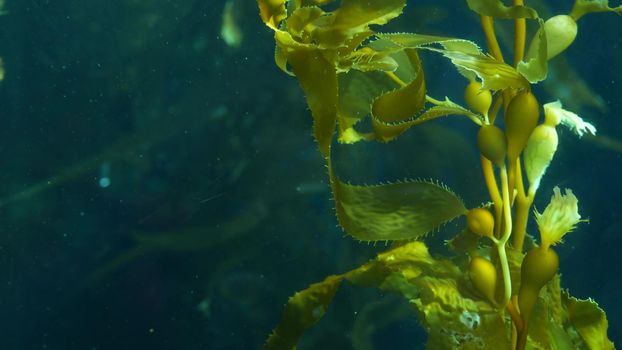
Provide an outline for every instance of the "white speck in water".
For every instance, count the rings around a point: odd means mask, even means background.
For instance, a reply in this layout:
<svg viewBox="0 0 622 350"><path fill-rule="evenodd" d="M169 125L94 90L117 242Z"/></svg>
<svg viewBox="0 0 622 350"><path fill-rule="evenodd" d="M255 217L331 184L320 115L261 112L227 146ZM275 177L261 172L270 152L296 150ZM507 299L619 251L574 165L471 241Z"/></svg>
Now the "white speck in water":
<svg viewBox="0 0 622 350"><path fill-rule="evenodd" d="M110 178L108 177L103 177L99 179L99 186L102 188L106 188L110 186L111 182Z"/></svg>

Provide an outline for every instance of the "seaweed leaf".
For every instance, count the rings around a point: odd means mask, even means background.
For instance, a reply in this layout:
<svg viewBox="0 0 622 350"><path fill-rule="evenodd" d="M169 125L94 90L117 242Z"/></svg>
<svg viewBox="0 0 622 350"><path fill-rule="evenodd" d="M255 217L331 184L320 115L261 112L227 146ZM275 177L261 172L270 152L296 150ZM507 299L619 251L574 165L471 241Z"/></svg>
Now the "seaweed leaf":
<svg viewBox="0 0 622 350"><path fill-rule="evenodd" d="M504 5L502 1L498 0L467 0L468 5L471 10L483 16L489 16L497 18L509 19L524 18L529 18L534 19L539 17L536 11L530 7L522 6L516 6L508 7Z"/></svg>
<svg viewBox="0 0 622 350"><path fill-rule="evenodd" d="M377 34L378 37L389 41L401 48L413 48L426 49L440 53L451 60L461 74L470 80L474 80L476 74L483 81L483 88L494 90L502 90L508 88L517 88L521 89L529 87L529 82L512 67L489 56L483 53L476 44L468 40L406 33L397 33L395 34ZM432 47L433 44L440 44L445 49L440 49Z"/></svg>
<svg viewBox="0 0 622 350"><path fill-rule="evenodd" d="M263 21L266 25L274 30L278 30L279 23L288 16L285 7L286 0L257 0L258 5L260 10L260 15Z"/></svg>
<svg viewBox="0 0 622 350"><path fill-rule="evenodd" d="M456 275L461 272L448 261L437 261L431 257L424 243L418 242L412 242L377 255L375 259L355 269L343 274L330 276L321 282L312 284L306 289L297 293L288 300L281 321L273 331L264 345L265 350L280 349L293 349L304 332L323 317L336 292L344 279L360 286L378 288L389 291L396 292L401 295L416 297L415 286L408 283L408 281L427 274L436 273L445 274L450 273ZM405 282L400 284L395 281Z"/></svg>
<svg viewBox="0 0 622 350"><path fill-rule="evenodd" d="M399 68L398 64L388 53L375 51L367 46L362 49L354 51L339 60L339 66L340 70L346 72L350 69L353 69L365 72L378 71L382 71L393 72Z"/></svg>
<svg viewBox="0 0 622 350"><path fill-rule="evenodd" d="M389 41L393 44L402 49L411 48L416 48L418 49L430 47L432 45L441 45L445 50L462 52L466 54L481 55L482 53L478 45L471 41L463 39L455 38L426 35L410 33L392 33L388 34L376 34L380 38ZM475 80L476 74L471 71L456 66L460 74L461 74L471 81Z"/></svg>
<svg viewBox="0 0 622 350"><path fill-rule="evenodd" d="M399 123L392 124L384 123L376 119L372 119L372 123L375 139L384 142L388 142L395 139L404 132L411 127L420 124L445 116L458 115L466 116L473 120L481 122L481 116L478 115L446 98L445 100L430 108L420 115L415 118Z"/></svg>
<svg viewBox="0 0 622 350"><path fill-rule="evenodd" d="M416 51L408 48L405 52L409 58L409 62L416 72L413 80L406 85L398 89L386 93L379 97L373 102L372 109L373 118L381 123L392 123L402 121L415 115L423 108L426 98L426 91L423 71L420 60Z"/></svg>
<svg viewBox="0 0 622 350"><path fill-rule="evenodd" d="M313 23L314 27L310 34L319 47L324 48L337 48L345 45L346 42L360 32L367 31L370 25L380 25L385 24L390 20L400 15L406 3L406 0L388 0L374 1L342 0L339 8L326 16L321 18Z"/></svg>
<svg viewBox="0 0 622 350"><path fill-rule="evenodd" d="M473 72L479 77L482 82L482 88L489 89L494 91L499 90L503 90L508 88L525 89L529 87L529 82L512 67L489 56L482 53L478 54L473 54L457 51L442 50L429 48L429 50L438 51L451 60L452 62L460 71L465 70Z"/></svg>
<svg viewBox="0 0 622 350"><path fill-rule="evenodd" d="M289 54L289 61L292 67L294 73L297 77L304 92L314 120L313 128L315 138L322 154L325 158L329 158L330 146L336 123L337 97L337 74L333 65L324 58L320 50L298 50Z"/></svg>
<svg viewBox="0 0 622 350"><path fill-rule="evenodd" d="M341 225L347 234L358 240L371 241L403 240L420 238L441 225L467 212L461 199L443 186L428 182L412 181L394 183L371 186L359 186L347 184L335 179L334 186L334 192L337 216Z"/></svg>
<svg viewBox="0 0 622 350"><path fill-rule="evenodd" d="M297 293L288 300L281 321L269 337L264 346L264 350L273 350L293 349L304 332L322 318L332 300L344 277L343 275L328 276L324 281L313 284L306 289Z"/></svg>
<svg viewBox="0 0 622 350"><path fill-rule="evenodd" d="M299 8L292 12L285 22L285 29L294 37L303 42L309 43L310 39L307 29L307 25L314 25L311 23L327 14L319 7L311 6L313 7L305 7Z"/></svg>
<svg viewBox="0 0 622 350"><path fill-rule="evenodd" d="M377 37L391 42L401 48L419 48L435 44L442 45L446 50L455 51L471 54L480 54L481 50L477 44L469 40L454 38L428 35L409 33L377 33Z"/></svg>
<svg viewBox="0 0 622 350"><path fill-rule="evenodd" d="M604 311L592 300L580 300L563 293L564 296L570 322L581 336L590 349L597 350L611 350L615 348L613 343L608 339L607 334L608 322Z"/></svg>
<svg viewBox="0 0 622 350"><path fill-rule="evenodd" d="M458 266L453 261L433 258L423 242L414 241L390 249L364 265L340 275L330 276L323 281L314 284L290 298L286 306L282 320L269 337L263 349L293 349L303 333L325 315L327 309L341 283L346 280L358 286L375 288L402 296L408 300L429 334L425 349L511 349L509 330L510 320L477 295L468 279L463 272L464 266ZM607 320L602 310L591 300L578 300L560 291L558 276L544 289L532 320L532 330L528 339L527 349L584 349L613 350L613 344L607 337Z"/></svg>
<svg viewBox="0 0 622 350"><path fill-rule="evenodd" d="M547 60L548 62L547 43L547 38L543 19L539 19L540 28L533 37L531 45L534 49L528 51L527 56L524 61L518 62L517 71L531 83L536 83L545 79L547 75L548 69Z"/></svg>
<svg viewBox="0 0 622 350"><path fill-rule="evenodd" d="M338 117L340 130L339 141L349 143L347 139L346 131L371 113L371 107L373 100L386 91L393 89L396 83L392 81L382 72L364 72L356 70L352 70L346 74L338 74L338 81L339 89L338 96L339 100L338 107Z"/></svg>
<svg viewBox="0 0 622 350"><path fill-rule="evenodd" d="M581 348L574 344L581 343L576 334L572 335L565 332L563 323L567 323L567 319L564 319L565 311L561 303L560 276L556 275L551 282L547 283L546 287L541 291L539 300L530 318L529 337L532 343L538 345L538 348L555 350L574 349Z"/></svg>
<svg viewBox="0 0 622 350"><path fill-rule="evenodd" d="M609 0L576 0L571 11L570 16L577 20L583 16L589 13L604 12L613 12L622 13L622 5L614 7L609 7Z"/></svg>

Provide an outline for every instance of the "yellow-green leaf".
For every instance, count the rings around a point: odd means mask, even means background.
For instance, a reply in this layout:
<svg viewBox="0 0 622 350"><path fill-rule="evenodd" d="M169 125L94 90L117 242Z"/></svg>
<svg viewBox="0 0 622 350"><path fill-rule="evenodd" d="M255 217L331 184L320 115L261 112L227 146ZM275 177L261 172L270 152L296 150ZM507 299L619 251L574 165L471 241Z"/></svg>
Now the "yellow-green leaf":
<svg viewBox="0 0 622 350"><path fill-rule="evenodd" d="M296 50L288 56L293 72L298 78L300 84L305 94L306 99L314 120L313 128L315 138L324 157L328 159L333 134L335 129L337 110L337 74L333 65L325 59L320 50Z"/></svg>
<svg viewBox="0 0 622 350"><path fill-rule="evenodd" d="M415 50L409 49L405 51L409 58L410 64L416 69L416 75L414 79L405 86L385 94L376 99L373 103L372 108L373 117L382 123L391 123L403 121L415 115L422 109L425 103L426 90L422 67L418 55Z"/></svg>
<svg viewBox="0 0 622 350"><path fill-rule="evenodd" d="M446 50L457 51L470 54L480 54L481 51L478 45L471 41L457 38L444 37L410 33L382 33L380 34L376 34L377 37L387 40L397 45L402 48L418 48L435 44L442 45Z"/></svg>
<svg viewBox="0 0 622 350"><path fill-rule="evenodd" d="M369 186L350 185L334 179L333 187L337 216L341 225L347 234L358 240L371 241L405 240L419 238L436 229L443 224L465 213L466 209L461 199L445 187L434 183L417 181L411 181Z"/></svg>
<svg viewBox="0 0 622 350"><path fill-rule="evenodd" d="M476 74L483 83L483 87L492 90L502 90L508 88L528 88L529 82L512 67L489 56L484 54L475 43L467 40L414 34L404 33L398 33L396 34L376 34L379 38L384 39L402 48L417 48L426 49L441 53L452 61L460 73L470 80L474 80ZM429 46L433 44L443 45L444 49L439 49Z"/></svg>
<svg viewBox="0 0 622 350"><path fill-rule="evenodd" d="M312 24L312 22L325 15L324 11L318 7L302 7L292 12L292 13L287 19L285 23L286 30L291 34L298 39L304 42L308 42L310 38L307 26Z"/></svg>
<svg viewBox="0 0 622 350"><path fill-rule="evenodd" d="M604 312L593 300L581 300L568 296L567 298L566 305L570 322L574 327L591 350L610 350L614 349L614 345L607 336L608 321Z"/></svg>
<svg viewBox="0 0 622 350"><path fill-rule="evenodd" d="M622 13L622 5L614 7L609 7L609 0L576 0L571 11L570 16L577 20L583 16L589 13L602 12L613 12Z"/></svg>
<svg viewBox="0 0 622 350"><path fill-rule="evenodd" d="M291 4L292 10L295 9L302 7L317 6L323 6L330 3L334 2L336 0L288 0L289 2L287 7L291 6L289 4Z"/></svg>
<svg viewBox="0 0 622 350"><path fill-rule="evenodd" d="M275 350L294 349L304 331L312 326L321 319L324 315L343 279L342 275L336 276L328 276L324 281L313 284L306 289L297 293L288 300L281 321L269 337L263 347L264 350Z"/></svg>
<svg viewBox="0 0 622 350"><path fill-rule="evenodd" d="M349 129L362 119L370 115L371 111L372 102L385 91L391 90L395 87L395 83L388 78L383 72L365 72L353 70L347 73L338 75L339 89L338 97L339 99L338 109L340 133L342 133ZM340 134L340 140L343 135Z"/></svg>
<svg viewBox="0 0 622 350"><path fill-rule="evenodd" d="M260 10L260 15L263 21L266 25L274 30L278 30L279 23L288 16L285 7L286 0L257 0L258 5Z"/></svg>
<svg viewBox="0 0 622 350"><path fill-rule="evenodd" d="M479 77L482 82L482 88L495 91L509 88L524 89L529 87L529 82L520 74L514 68L487 55L481 54L470 54L458 51L440 50L430 48L430 50L438 51L451 60L456 67L475 73Z"/></svg>
<svg viewBox="0 0 622 350"><path fill-rule="evenodd" d="M479 240L481 236L478 235L465 228L465 229L452 238L445 241L445 244L453 251L470 255L476 253L479 246Z"/></svg>
<svg viewBox="0 0 622 350"><path fill-rule="evenodd" d="M392 141L408 129L413 126L427 122L441 117L454 115L459 116L467 116L477 124L482 124L482 117L459 105L446 98L446 100L430 108L416 118L399 123L392 124L384 123L376 119L372 119L372 123L375 139L384 142Z"/></svg>
<svg viewBox="0 0 622 350"><path fill-rule="evenodd" d="M453 102L447 98L433 107L432 107L425 112L417 118L418 123L420 123L438 118L440 117L453 115L458 116L465 116L475 121L476 125L482 122L482 117L475 113Z"/></svg>
<svg viewBox="0 0 622 350"><path fill-rule="evenodd" d="M565 311L561 304L561 298L560 279L558 274L543 289L540 293L540 297L532 313L529 323L529 339L532 345L537 345L537 348L556 350L561 350L578 348L573 343L578 340L565 332L563 314ZM516 286L517 290L520 287Z"/></svg>
<svg viewBox="0 0 622 350"><path fill-rule="evenodd" d="M436 271L446 271L450 265L446 263L437 263L429 254L426 246L420 242L412 242L380 254L373 260L355 269L340 275L333 275L318 283L314 283L304 290L298 292L288 300L281 321L275 328L264 345L264 350L282 349L294 349L300 338L306 330L314 325L325 315L326 311L341 283L345 279L360 286L380 288L384 285L391 291L398 291L394 286L390 286L387 280L393 280L392 276L402 276L408 279L417 277L425 272ZM403 285L404 288L414 288L414 286Z"/></svg>
<svg viewBox="0 0 622 350"><path fill-rule="evenodd" d="M459 284L465 281L455 277L425 276L415 281L421 290L421 297L410 302L418 311L421 320L428 333L427 349L485 349L508 350L512 348L506 330L507 326L502 315L484 302L471 299L463 294L464 286Z"/></svg>
<svg viewBox="0 0 622 350"><path fill-rule="evenodd" d="M365 72L376 71L382 71L393 72L399 68L398 63L390 56L387 53L375 51L367 47L363 49L354 51L343 58L339 60L339 69L342 71L347 71L350 69L354 69Z"/></svg>
<svg viewBox="0 0 622 350"><path fill-rule="evenodd" d="M319 46L323 48L337 48L345 45L346 42L360 32L367 31L370 25L380 25L385 24L390 20L400 15L406 2L405 0L385 0L371 1L349 0L342 0L340 7L319 21L315 21L316 28L311 33L312 37Z"/></svg>
<svg viewBox="0 0 622 350"><path fill-rule="evenodd" d="M454 51L470 55L482 56L483 54L478 45L471 41L463 39L455 38L434 36L410 33L392 33L390 34L377 34L376 36L395 45L400 48L428 48L434 45L439 45L448 51ZM475 80L476 75L473 71L465 69L459 66L456 66L460 74L464 76L470 81ZM395 50L395 48L390 49Z"/></svg>
<svg viewBox="0 0 622 350"><path fill-rule="evenodd" d="M276 47L275 45L275 62L276 64L282 71L291 76L295 76L293 72L290 71L287 67L287 57L284 51L283 52L283 48L277 45Z"/></svg>
<svg viewBox="0 0 622 350"><path fill-rule="evenodd" d="M529 50L528 54L524 61L518 62L517 71L531 83L536 83L545 79L547 75L548 69L547 38L543 20L539 18L540 29L537 31L532 40L531 46L538 49Z"/></svg>
<svg viewBox="0 0 622 350"><path fill-rule="evenodd" d="M533 18L531 19L539 18L537 12L532 8L524 6L513 6L509 7L505 6L501 0L467 0L468 5L471 10L481 15L507 19L518 18Z"/></svg>

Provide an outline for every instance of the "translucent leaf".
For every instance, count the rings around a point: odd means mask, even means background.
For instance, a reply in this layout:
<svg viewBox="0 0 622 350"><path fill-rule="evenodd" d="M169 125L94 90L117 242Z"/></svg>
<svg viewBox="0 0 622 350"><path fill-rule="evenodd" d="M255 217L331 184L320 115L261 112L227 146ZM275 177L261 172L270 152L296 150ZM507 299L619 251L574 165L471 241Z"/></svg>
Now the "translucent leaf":
<svg viewBox="0 0 622 350"><path fill-rule="evenodd" d="M319 50L299 50L292 52L289 56L289 60L293 71L297 77L303 90L314 120L313 128L315 138L322 154L328 159L330 147L336 123L337 93L337 74L333 65L325 59Z"/></svg>
<svg viewBox="0 0 622 350"><path fill-rule="evenodd" d="M573 339L570 335L566 333L563 327L564 320L563 317L563 310L560 297L561 296L560 281L559 275L556 275L543 289L529 321L529 339L532 344L537 344L538 348L556 350L560 350L578 348L573 344L581 341L578 339Z"/></svg>
<svg viewBox="0 0 622 350"><path fill-rule="evenodd" d="M265 344L265 349L293 349L304 331L315 324L325 313L342 281L346 279L356 285L376 288L402 296L408 300L429 334L425 349L511 349L510 320L507 314L500 313L487 302L478 298L464 271L465 267L456 265L453 261L433 258L423 242L414 241L393 248L380 254L373 260L355 269L340 275L332 276L296 294L289 299L282 319ZM591 300L584 301L573 298L561 292L557 276L543 290L531 319L527 349L554 349L561 350L579 348L613 350L613 344L607 337L607 321L603 311Z"/></svg>
<svg viewBox="0 0 622 350"><path fill-rule="evenodd" d="M515 6L509 7L505 6L501 0L467 0L468 5L471 10L481 15L507 19L518 18L530 18L534 19L539 17L536 11L530 7L522 6Z"/></svg>
<svg viewBox="0 0 622 350"><path fill-rule="evenodd" d="M609 0L576 0L573 6L570 16L577 20L583 16L589 13L602 12L613 12L622 13L622 5L614 7L609 7Z"/></svg>
<svg viewBox="0 0 622 350"><path fill-rule="evenodd" d="M317 44L323 48L336 48L341 46L359 32L364 31L371 25L380 25L385 24L390 20L400 15L405 4L406 0L386 0L374 1L342 0L339 8L320 20L314 22L315 28L312 30L311 35Z"/></svg>
<svg viewBox="0 0 622 350"><path fill-rule="evenodd" d="M436 260L430 255L426 245L422 242L415 241L404 244L379 254L376 259L369 263L364 265L359 268L348 273L348 280L355 284L366 287L374 287L399 294L408 297L416 297L417 292L414 290L415 286L407 282L426 274L441 273L449 268L447 264L438 264ZM390 276L395 273L399 278Z"/></svg>
<svg viewBox="0 0 622 350"><path fill-rule="evenodd" d="M289 3L292 8L292 10L295 9L302 7L317 6L322 6L326 5L335 1L336 0L289 0Z"/></svg>
<svg viewBox="0 0 622 350"><path fill-rule="evenodd" d="M566 305L570 322L583 339L590 349L609 350L615 348L613 343L608 339L607 334L608 322L604 311L592 300L580 300L573 297L567 296Z"/></svg>
<svg viewBox="0 0 622 350"><path fill-rule="evenodd" d="M402 275L403 271L410 271L409 276L416 277L429 268L435 269L446 268L445 264L435 264L435 260L430 256L426 246L420 242L412 242L381 254L375 259L353 270L343 274L330 276L323 281L311 285L306 289L297 293L288 300L281 321L273 331L264 345L264 350L280 349L294 349L300 338L306 330L315 324L325 315L326 311L342 281L346 279L357 285L380 288L393 274Z"/></svg>
<svg viewBox="0 0 622 350"><path fill-rule="evenodd" d="M285 53L281 47L277 45L276 47L275 45L275 62L276 64L282 71L291 76L295 76L293 72L290 71L287 67L287 57Z"/></svg>
<svg viewBox="0 0 622 350"><path fill-rule="evenodd" d="M419 238L449 221L465 213L466 209L461 199L443 186L429 182L411 181L369 186L359 186L347 184L335 179L334 192L337 216L341 225L347 234L358 240L371 241L405 240Z"/></svg>
<svg viewBox="0 0 622 350"><path fill-rule="evenodd" d="M446 98L446 100L439 104L430 108L416 118L399 123L393 124L384 123L373 118L372 123L375 139L384 142L392 141L400 135L410 127L442 117L455 115L456 116L466 116L472 119L479 120L481 121L481 117Z"/></svg>
<svg viewBox="0 0 622 350"><path fill-rule="evenodd" d="M357 32L350 40L346 41L345 46L341 47L336 50L339 57L343 57L346 56L361 46L362 43L375 33L368 29L369 30L364 30Z"/></svg>
<svg viewBox="0 0 622 350"><path fill-rule="evenodd" d="M332 24L337 28L354 28L362 26L377 25L381 25L385 24L392 19L401 15L403 7L407 4L405 0L385 0L371 1L349 0L342 0L340 8L335 13L335 20Z"/></svg>
<svg viewBox="0 0 622 350"><path fill-rule="evenodd" d="M318 7L304 7L296 10L288 17L285 23L286 30L293 36L303 41L304 42L308 42L310 38L307 32L307 25L308 25L319 18L325 15L324 11Z"/></svg>
<svg viewBox="0 0 622 350"><path fill-rule="evenodd" d="M257 0L258 5L260 10L260 15L263 21L266 25L274 30L278 30L279 23L288 16L285 7L286 0Z"/></svg>
<svg viewBox="0 0 622 350"><path fill-rule="evenodd" d="M415 50L406 50L410 63L416 72L415 78L405 86L382 95L373 102L372 109L373 117L381 123L390 123L402 121L415 115L422 109L425 103L426 92L423 71L419 58Z"/></svg>
<svg viewBox="0 0 622 350"><path fill-rule="evenodd" d="M399 48L404 49L408 48L412 49L419 48L424 48L428 46L437 44L442 46L445 50L452 51L456 51L468 54L481 55L482 53L478 45L471 41L462 39L434 36L409 33L392 33L390 34L377 34L376 36L383 40L391 43ZM471 81L475 79L476 75L471 71L457 67L460 73L461 74ZM392 51L397 49L393 46Z"/></svg>
<svg viewBox="0 0 622 350"><path fill-rule="evenodd" d="M365 72L374 71L383 71L392 72L398 69L398 63L386 53L375 51L366 47L366 48L354 51L339 60L339 64L342 71L348 71L350 68Z"/></svg>
<svg viewBox="0 0 622 350"><path fill-rule="evenodd" d="M511 349L509 338L506 332L506 324L504 318L495 310L482 301L477 301L464 296L460 291L465 287L460 285L462 281L457 278L446 278L431 276L425 276L415 281L421 290L420 297L411 302L417 310L424 326L429 333L425 349L490 349L507 350Z"/></svg>
<svg viewBox="0 0 622 350"><path fill-rule="evenodd" d="M339 100L338 109L340 131L343 132L353 126L362 119L370 115L371 111L372 102L384 92L395 88L396 83L392 81L382 72L365 72L353 70L345 74L338 74L339 88L338 96Z"/></svg>
<svg viewBox="0 0 622 350"><path fill-rule="evenodd" d="M476 252L479 246L479 240L481 236L478 235L465 228L465 229L451 239L444 242L452 251L469 255Z"/></svg>
<svg viewBox="0 0 622 350"><path fill-rule="evenodd" d="M438 51L451 60L453 64L459 68L475 73L479 77L482 82L482 88L495 91L509 88L524 89L529 87L529 82L511 66L497 60L490 56L482 54L470 54L457 51L439 50L430 48L430 50Z"/></svg>
<svg viewBox="0 0 622 350"><path fill-rule="evenodd" d="M378 34L375 36L390 42L403 49L408 48L423 48L442 53L446 57L450 58L460 73L470 80L474 80L476 75L484 82L484 87L493 90L501 90L508 87L523 88L528 87L528 82L512 67L484 54L475 43L467 40L434 36L405 33L396 33L394 34ZM429 46L435 44L441 45L445 49L439 49Z"/></svg>
<svg viewBox="0 0 622 350"><path fill-rule="evenodd" d="M269 337L264 345L263 349L268 350L273 350L294 349L305 330L312 326L323 317L326 311L343 279L342 275L338 276L330 276L321 282L313 284L306 289L297 293L288 300L281 321Z"/></svg>
<svg viewBox="0 0 622 350"><path fill-rule="evenodd" d="M397 45L402 48L419 48L434 44L442 45L446 50L455 51L471 54L480 54L481 51L478 45L471 41L463 39L445 37L408 33L383 33L381 34L376 34L377 37L387 40Z"/></svg>
<svg viewBox="0 0 622 350"><path fill-rule="evenodd" d="M517 71L531 83L536 83L547 78L548 65L547 45L546 33L543 20L539 19L540 30L537 31L532 40L531 46L538 48L533 51L529 50L527 57L522 61L518 63Z"/></svg>

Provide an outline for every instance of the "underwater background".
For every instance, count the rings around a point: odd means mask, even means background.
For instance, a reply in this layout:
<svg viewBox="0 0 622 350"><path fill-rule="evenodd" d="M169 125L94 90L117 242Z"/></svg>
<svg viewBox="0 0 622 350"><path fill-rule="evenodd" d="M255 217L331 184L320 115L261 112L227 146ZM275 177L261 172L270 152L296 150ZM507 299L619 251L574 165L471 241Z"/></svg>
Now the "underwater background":
<svg viewBox="0 0 622 350"><path fill-rule="evenodd" d="M389 246L353 242L336 224L324 163L311 136L311 118L297 80L282 73L274 63L274 35L261 22L254 0L154 0L144 1L5 0L0 18L0 53L4 78L0 84L0 349L258 349L279 320L287 297L328 275L354 268ZM594 298L608 314L610 340L622 344L622 276L620 272L622 231L622 19L613 13L582 18L577 39L563 56L555 59L548 82L535 87L543 103L557 99L598 127L598 136L578 139L565 130L560 132L560 147L534 205L542 211L553 186L572 188L579 199L580 214L590 220L568 236L559 250L563 286L578 298ZM342 149L335 143L334 163L342 177L353 183L374 183L409 178L435 178L450 186L472 207L486 199L474 143L475 128L450 118L412 130L390 145L362 144ZM323 320L303 337L299 349L422 349L426 335L405 301L392 295L344 285ZM469 38L485 46L478 20L463 1L409 1L404 14L382 29ZM464 79L442 58L422 54L430 93L462 102ZM534 5L540 13L568 12L573 1L550 1ZM442 252L442 242L458 230L458 223L449 223L437 237L437 251ZM533 221L527 229L536 232Z"/></svg>

